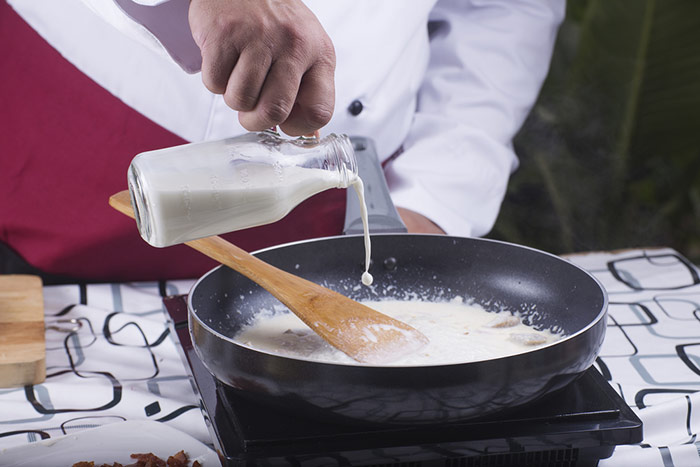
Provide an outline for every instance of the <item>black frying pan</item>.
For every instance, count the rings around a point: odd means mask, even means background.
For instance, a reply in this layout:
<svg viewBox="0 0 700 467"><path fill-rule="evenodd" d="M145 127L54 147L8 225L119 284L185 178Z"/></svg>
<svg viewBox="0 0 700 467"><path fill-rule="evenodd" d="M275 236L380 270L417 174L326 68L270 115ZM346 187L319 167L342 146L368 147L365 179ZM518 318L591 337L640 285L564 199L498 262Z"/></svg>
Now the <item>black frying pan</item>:
<svg viewBox="0 0 700 467"><path fill-rule="evenodd" d="M190 333L195 349L209 371L220 381L242 391L244 395L305 415L384 423L437 423L485 416L532 401L571 382L592 365L602 344L606 325L607 295L598 281L584 270L556 256L522 246L482 239L399 233L372 235L372 272L377 288L358 287L364 260L364 242L359 234L306 241L261 250L254 255L280 268L343 293L356 300L391 298L403 299L408 291L424 298L445 300L457 296L472 300L489 311L518 311L526 323L542 328L562 329L567 337L552 344L509 357L447 365L404 367L379 367L323 363L268 354L236 344L231 338L262 309L271 309L278 301L252 281L223 266L212 270L194 284L188 299ZM363 154L373 149L369 140L354 138L360 173L366 186L372 231L397 231L402 226L388 197L376 156ZM359 231L355 213L347 215L346 231ZM350 194L348 210L358 211Z"/></svg>
<svg viewBox="0 0 700 467"><path fill-rule="evenodd" d="M197 282L189 295L190 329L196 350L208 369L222 382L267 402L304 414L334 415L381 423L433 423L478 417L523 404L567 384L589 367L596 357L604 338L607 298L603 288L590 274L558 257L525 247L489 240L426 235L385 234L372 237L373 269L378 296L366 287L357 287L363 268L363 244L360 236L338 237L297 243L260 251L255 255L278 267L336 290L355 299L402 298L407 290L443 300L457 295L472 299L489 311L511 310L520 312L525 322L540 328L561 328L568 337L547 346L513 356L482 361L438 366L380 367L331 364L282 357L253 350L237 344L231 339L260 309L271 308L276 299L253 282L225 267L215 268Z"/></svg>

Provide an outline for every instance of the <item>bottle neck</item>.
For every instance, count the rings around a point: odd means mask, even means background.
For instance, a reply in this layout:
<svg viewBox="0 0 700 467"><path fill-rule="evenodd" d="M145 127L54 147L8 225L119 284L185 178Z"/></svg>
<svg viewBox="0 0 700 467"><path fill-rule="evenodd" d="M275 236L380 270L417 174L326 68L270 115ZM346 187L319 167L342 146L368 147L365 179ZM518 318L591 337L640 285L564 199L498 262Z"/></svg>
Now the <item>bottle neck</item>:
<svg viewBox="0 0 700 467"><path fill-rule="evenodd" d="M302 167L322 169L337 174L337 188L346 188L353 184L358 178L358 166L353 145L348 135L331 133L320 139L313 137L304 136L293 139L283 137L272 129L253 134L259 144L269 147L274 147L280 160L288 160L290 165L295 165Z"/></svg>
<svg viewBox="0 0 700 467"><path fill-rule="evenodd" d="M330 134L321 140L328 146L327 160L330 168L334 168L338 172L339 176L338 188L347 188L358 179L358 166L354 150L352 143L347 135Z"/></svg>

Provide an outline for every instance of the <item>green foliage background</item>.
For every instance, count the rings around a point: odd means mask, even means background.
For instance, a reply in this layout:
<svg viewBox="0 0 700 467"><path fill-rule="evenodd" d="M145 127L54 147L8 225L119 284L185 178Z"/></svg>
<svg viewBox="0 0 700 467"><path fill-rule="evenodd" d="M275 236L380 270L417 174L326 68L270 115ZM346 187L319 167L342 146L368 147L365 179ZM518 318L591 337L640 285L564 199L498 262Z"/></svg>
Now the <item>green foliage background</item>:
<svg viewBox="0 0 700 467"><path fill-rule="evenodd" d="M522 165L513 176L496 225L489 237L532 246L557 254L580 251L603 250L647 246L671 246L700 265L700 0L569 0L566 19L560 30L549 74L536 105L513 143Z"/></svg>

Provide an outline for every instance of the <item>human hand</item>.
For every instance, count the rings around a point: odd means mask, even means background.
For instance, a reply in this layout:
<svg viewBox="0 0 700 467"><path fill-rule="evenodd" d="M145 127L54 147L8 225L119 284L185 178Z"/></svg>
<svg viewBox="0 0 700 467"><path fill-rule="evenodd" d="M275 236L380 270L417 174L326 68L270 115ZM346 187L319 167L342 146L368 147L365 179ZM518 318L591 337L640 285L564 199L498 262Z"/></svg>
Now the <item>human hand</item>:
<svg viewBox="0 0 700 467"><path fill-rule="evenodd" d="M335 94L334 76L335 68L335 52L332 42L314 14L299 0L192 0L189 9L190 29L202 55L202 78L205 86L214 93L223 94L226 104L239 112L239 121L248 131L258 131L277 126L288 135L297 136L312 133L328 123L333 113Z"/></svg>
<svg viewBox="0 0 700 467"><path fill-rule="evenodd" d="M397 207L397 210L409 233L426 233L445 234L445 232L428 218L414 211L405 208Z"/></svg>

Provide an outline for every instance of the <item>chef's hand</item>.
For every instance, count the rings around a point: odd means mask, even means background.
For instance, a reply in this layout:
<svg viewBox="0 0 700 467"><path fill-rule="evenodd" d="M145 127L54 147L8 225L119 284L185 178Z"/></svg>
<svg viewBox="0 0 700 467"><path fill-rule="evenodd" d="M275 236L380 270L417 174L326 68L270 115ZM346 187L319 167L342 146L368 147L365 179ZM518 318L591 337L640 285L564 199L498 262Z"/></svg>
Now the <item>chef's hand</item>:
<svg viewBox="0 0 700 467"><path fill-rule="evenodd" d="M409 233L426 233L445 234L445 232L428 218L414 211L405 208L397 207L397 210Z"/></svg>
<svg viewBox="0 0 700 467"><path fill-rule="evenodd" d="M193 36L202 53L202 78L205 86L212 92L223 95L228 106L239 112L239 121L248 131L258 131L277 126L288 135L297 136L311 133L329 122L334 108L335 88L334 84L335 54L333 44L314 14L299 0L190 0L189 21Z"/></svg>

